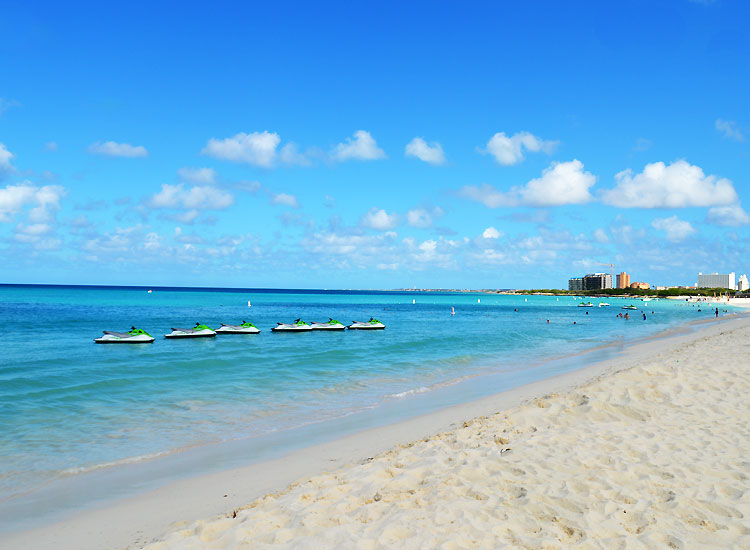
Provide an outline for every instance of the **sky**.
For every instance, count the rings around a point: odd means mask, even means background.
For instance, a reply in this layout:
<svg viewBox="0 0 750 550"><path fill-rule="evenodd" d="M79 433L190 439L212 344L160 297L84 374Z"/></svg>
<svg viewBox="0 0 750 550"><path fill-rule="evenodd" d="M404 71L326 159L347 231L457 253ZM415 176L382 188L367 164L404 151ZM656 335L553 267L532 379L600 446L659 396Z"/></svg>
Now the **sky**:
<svg viewBox="0 0 750 550"><path fill-rule="evenodd" d="M568 278L592 272L627 271L633 280L659 285L694 285L698 272L750 272L750 44L746 32L750 6L745 1L495 2L156 3L10 2L0 8L0 283L19 283L316 288L567 288Z"/></svg>

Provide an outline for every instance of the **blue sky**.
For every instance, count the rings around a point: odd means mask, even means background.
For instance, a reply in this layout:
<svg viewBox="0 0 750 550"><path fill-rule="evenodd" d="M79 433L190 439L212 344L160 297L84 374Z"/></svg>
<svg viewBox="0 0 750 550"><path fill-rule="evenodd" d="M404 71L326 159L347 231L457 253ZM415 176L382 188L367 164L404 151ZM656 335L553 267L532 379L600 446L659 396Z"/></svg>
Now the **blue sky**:
<svg viewBox="0 0 750 550"><path fill-rule="evenodd" d="M693 284L699 271L749 271L750 45L744 29L750 10L744 1L669 1L484 3L279 3L267 4L130 3L122 5L5 2L0 22L0 282L338 288L442 287L447 288L566 287L568 277L610 269L597 263L610 263L651 284Z"/></svg>

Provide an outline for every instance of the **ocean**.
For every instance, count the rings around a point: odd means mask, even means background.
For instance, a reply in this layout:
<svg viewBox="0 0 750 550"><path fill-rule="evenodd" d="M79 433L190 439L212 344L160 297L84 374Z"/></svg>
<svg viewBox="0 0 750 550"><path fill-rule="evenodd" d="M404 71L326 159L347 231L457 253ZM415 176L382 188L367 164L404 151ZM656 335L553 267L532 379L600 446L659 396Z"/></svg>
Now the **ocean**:
<svg viewBox="0 0 750 550"><path fill-rule="evenodd" d="M293 448L328 440L364 428L391 422L461 402L465 402L578 367L615 352L629 342L714 314L679 300L606 299L610 307L578 308L581 298L474 293L236 289L135 288L0 285L0 318L3 340L0 359L0 517L6 517L5 528L21 525L24 506L33 504L40 515L84 507L106 496L122 496L181 476L268 458ZM269 331L279 321L326 321L331 317L347 323L376 317L388 326L385 331L282 334ZM164 340L171 327L192 327L197 321L217 328L221 323L238 324L247 319L263 331L257 335L222 335L210 339ZM126 331L134 324L157 338L152 345L94 345L103 330ZM87 498L69 499L70 488L85 486L95 473L101 490L86 490ZM117 474L138 463L152 466L138 474L138 483ZM627 303L638 307L627 321L616 316Z"/></svg>

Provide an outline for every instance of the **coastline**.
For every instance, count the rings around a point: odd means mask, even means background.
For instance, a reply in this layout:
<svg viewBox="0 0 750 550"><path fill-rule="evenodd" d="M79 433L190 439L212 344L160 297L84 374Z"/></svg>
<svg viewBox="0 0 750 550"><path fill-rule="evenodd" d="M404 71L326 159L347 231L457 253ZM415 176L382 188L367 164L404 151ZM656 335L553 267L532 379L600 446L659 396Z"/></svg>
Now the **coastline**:
<svg viewBox="0 0 750 550"><path fill-rule="evenodd" d="M296 480L303 479L350 464L357 464L397 446L413 442L446 430L454 429L469 420L507 410L545 395L570 391L595 378L628 368L656 355L663 354L694 341L740 326L750 326L750 319L733 317L708 322L706 326L682 329L668 335L631 345L617 357L468 403L453 406L394 424L362 431L334 441L297 450L274 460L177 481L160 488L81 514L59 523L44 525L29 531L12 534L0 544L0 548L121 548L141 545L170 531L175 522L186 522L224 514L268 493L280 490ZM113 516L119 519L114 524L110 520Z"/></svg>

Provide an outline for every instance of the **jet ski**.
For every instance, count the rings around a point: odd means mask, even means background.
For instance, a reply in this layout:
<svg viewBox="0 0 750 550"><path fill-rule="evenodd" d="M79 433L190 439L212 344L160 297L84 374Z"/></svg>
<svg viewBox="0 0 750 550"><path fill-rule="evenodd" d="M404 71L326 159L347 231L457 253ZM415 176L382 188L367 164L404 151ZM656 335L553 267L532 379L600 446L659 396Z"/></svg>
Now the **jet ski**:
<svg viewBox="0 0 750 550"><path fill-rule="evenodd" d="M312 330L345 330L346 326L342 323L340 321L329 318L329 321L321 323L313 322L310 325Z"/></svg>
<svg viewBox="0 0 750 550"><path fill-rule="evenodd" d="M365 322L360 322L354 321L353 324L349 325L347 329L354 330L372 330L385 329L385 325L378 320L371 317L369 321Z"/></svg>
<svg viewBox="0 0 750 550"><path fill-rule="evenodd" d="M200 323L196 323L196 326L192 328L172 328L172 333L165 335L165 338L173 339L181 338L216 337L216 332L209 327Z"/></svg>
<svg viewBox="0 0 750 550"><path fill-rule="evenodd" d="M130 331L125 333L109 331L103 331L104 336L94 339L94 342L99 344L122 343L132 344L143 343L153 343L155 338L141 329L137 329L132 326Z"/></svg>
<svg viewBox="0 0 750 550"><path fill-rule="evenodd" d="M308 331L312 330L312 326L298 319L293 323L277 323L277 326L272 328L272 332L299 332Z"/></svg>
<svg viewBox="0 0 750 550"><path fill-rule="evenodd" d="M604 302L600 302L598 305L598 307L608 307L611 305L608 303Z"/></svg>
<svg viewBox="0 0 750 550"><path fill-rule="evenodd" d="M594 307L594 304L591 302L587 302L583 303L579 303L577 307Z"/></svg>
<svg viewBox="0 0 750 550"><path fill-rule="evenodd" d="M637 307L632 305L627 305L629 306L624 306L620 309L627 310L635 310L639 309Z"/></svg>
<svg viewBox="0 0 750 550"><path fill-rule="evenodd" d="M216 334L256 334L261 331L253 324L249 322L243 321L242 325L233 325L221 324L221 327L215 330Z"/></svg>

